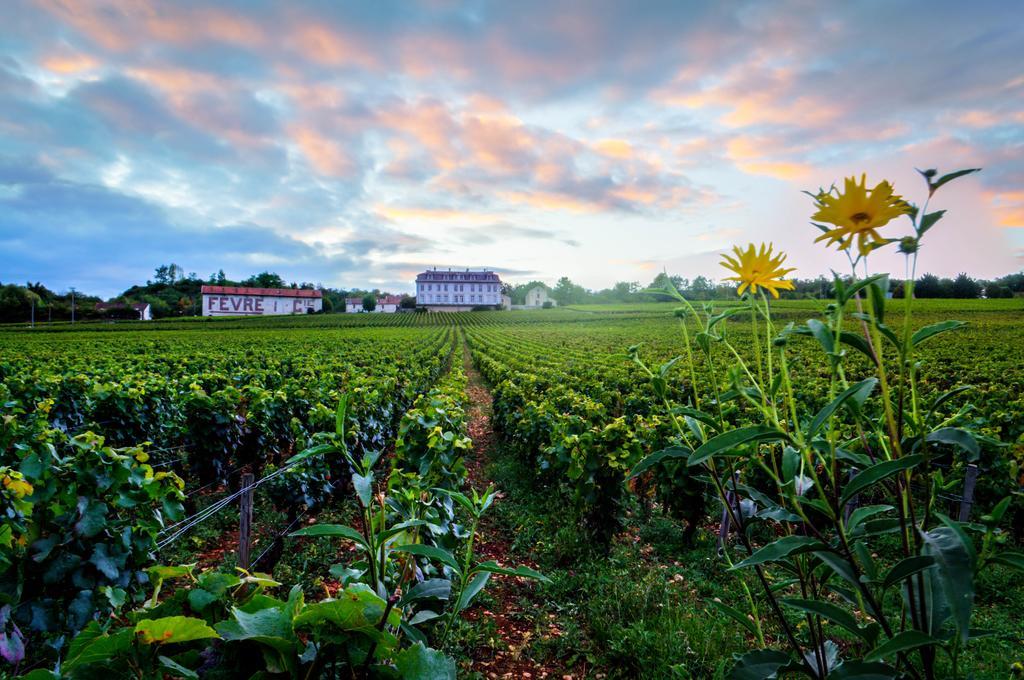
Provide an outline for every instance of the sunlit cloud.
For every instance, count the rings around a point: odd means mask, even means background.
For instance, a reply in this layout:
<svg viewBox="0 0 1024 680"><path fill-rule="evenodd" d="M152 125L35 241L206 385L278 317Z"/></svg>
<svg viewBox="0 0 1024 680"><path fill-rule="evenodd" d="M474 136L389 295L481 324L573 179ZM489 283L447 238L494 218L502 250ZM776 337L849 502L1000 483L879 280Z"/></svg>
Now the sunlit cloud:
<svg viewBox="0 0 1024 680"><path fill-rule="evenodd" d="M510 277L573 278L590 287L646 278L665 267L684 276L718 276L716 254L733 243L772 238L808 276L836 265L810 243L805 197L798 192L862 172L891 179L909 196L920 181L913 167L984 167L936 198L958 227L943 228L923 256L926 266L947 275L969 266L979 275L997 275L1016 265L1024 244L1024 75L1024 6L912 1L880 7L859 3L667 3L637 11L635 4L611 2L522 2L292 3L15 0L5 6L0 48L0 277L119 292L171 258L189 270L247 276L253 267L273 267L289 278L351 287L373 282L400 292L423 265L505 267ZM157 245L149 248L113 241L117 229L144 245L148 228L161 231ZM28 233L63 245L50 250L29 247ZM878 267L900 267L899 260L879 253ZM111 251L131 262L109 264Z"/></svg>

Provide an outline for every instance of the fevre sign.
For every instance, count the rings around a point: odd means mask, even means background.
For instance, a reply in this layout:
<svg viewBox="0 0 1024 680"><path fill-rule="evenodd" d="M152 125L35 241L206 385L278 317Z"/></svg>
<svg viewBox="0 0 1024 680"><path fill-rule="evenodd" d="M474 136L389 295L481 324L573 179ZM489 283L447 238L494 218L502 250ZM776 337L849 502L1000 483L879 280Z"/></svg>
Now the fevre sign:
<svg viewBox="0 0 1024 680"><path fill-rule="evenodd" d="M204 316L247 316L293 314L303 314L322 311L322 294L320 290L254 288L227 286L217 286L203 285L202 290Z"/></svg>

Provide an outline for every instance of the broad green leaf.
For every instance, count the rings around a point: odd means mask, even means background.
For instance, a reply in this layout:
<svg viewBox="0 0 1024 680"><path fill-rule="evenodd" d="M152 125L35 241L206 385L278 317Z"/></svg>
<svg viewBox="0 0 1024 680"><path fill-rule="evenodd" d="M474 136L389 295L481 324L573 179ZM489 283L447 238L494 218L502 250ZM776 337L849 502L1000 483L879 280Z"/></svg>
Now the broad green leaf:
<svg viewBox="0 0 1024 680"><path fill-rule="evenodd" d="M781 538L757 550L749 557L733 566L733 570L765 563L780 561L791 555L825 549L825 545L815 538L807 536L792 535Z"/></svg>
<svg viewBox="0 0 1024 680"><path fill-rule="evenodd" d="M692 450L679 447L670 447L656 452L649 455L639 462L628 474L627 479L632 479L665 460L688 458L693 452Z"/></svg>
<svg viewBox="0 0 1024 680"><path fill-rule="evenodd" d="M810 333L819 343L828 355L835 354L835 338L831 330L823 323L817 319L810 319L805 323Z"/></svg>
<svg viewBox="0 0 1024 680"><path fill-rule="evenodd" d="M868 662L878 661L895 655L899 653L924 646L937 645L939 641L924 633L916 630L907 630L886 641L869 652L863 659Z"/></svg>
<svg viewBox="0 0 1024 680"><path fill-rule="evenodd" d="M292 456L285 461L284 466L290 466L312 457L332 453L337 451L337 447L332 444L319 444L308 448Z"/></svg>
<svg viewBox="0 0 1024 680"><path fill-rule="evenodd" d="M789 441L789 436L776 428L764 425L756 425L736 429L717 436L709 440L696 449L690 456L688 460L688 465L693 466L701 464L714 456L734 449L747 443L765 441Z"/></svg>
<svg viewBox="0 0 1024 680"><path fill-rule="evenodd" d="M482 571L474 574L460 596L459 601L456 607L456 612L462 612L470 605L472 601L483 589L491 576L491 572Z"/></svg>
<svg viewBox="0 0 1024 680"><path fill-rule="evenodd" d="M849 531L853 531L861 522L872 516L893 510L894 506L889 505L880 504L878 505L862 506L857 508L851 512L849 520L847 522L847 527Z"/></svg>
<svg viewBox="0 0 1024 680"><path fill-rule="evenodd" d="M111 635L103 632L97 621L90 621L72 641L69 647L66 659L62 667L64 671L69 673L76 668L111 659L129 650L132 643L132 631L128 629L123 629Z"/></svg>
<svg viewBox="0 0 1024 680"><path fill-rule="evenodd" d="M1019 570L1024 571L1024 552L1018 551L1006 551L993 556L988 561L1005 565Z"/></svg>
<svg viewBox="0 0 1024 680"><path fill-rule="evenodd" d="M365 584L355 583L338 592L335 599L307 605L294 619L295 629L320 625L330 625L342 631L363 631L378 626L386 608L386 602ZM394 627L399 625L401 618L400 612L393 608L388 618L388 624Z"/></svg>
<svg viewBox="0 0 1024 680"><path fill-rule="evenodd" d="M840 663L828 676L828 680L895 680L898 676L897 671L889 665L879 662L868 662L851 660Z"/></svg>
<svg viewBox="0 0 1024 680"><path fill-rule="evenodd" d="M337 524L317 524L305 527L288 535L292 537L341 537L355 542L368 551L369 547L361 533L357 530L349 526Z"/></svg>
<svg viewBox="0 0 1024 680"><path fill-rule="evenodd" d="M891 568L883 580L883 589L887 589L902 582L910 576L926 569L930 568L935 565L935 558L929 555L919 555L903 559Z"/></svg>
<svg viewBox="0 0 1024 680"><path fill-rule="evenodd" d="M736 662L728 677L732 680L768 680L776 677L781 669L793 663L792 657L782 651L763 649L749 652L736 658Z"/></svg>
<svg viewBox="0 0 1024 680"><path fill-rule="evenodd" d="M980 454L980 448L976 440L972 434L963 429L951 427L946 427L929 433L925 438L927 442L940 443L956 446L964 451L968 454L967 461L972 462L977 460Z"/></svg>
<svg viewBox="0 0 1024 680"><path fill-rule="evenodd" d="M395 666L399 676L405 680L456 680L456 665L453 659L446 656L443 652L426 647L422 642L418 642L402 650L395 658Z"/></svg>
<svg viewBox="0 0 1024 680"><path fill-rule="evenodd" d="M811 440L818 431L846 401L852 398L858 404L863 404L878 383L877 378L869 378L847 388L830 403L818 412L808 428L807 438Z"/></svg>
<svg viewBox="0 0 1024 680"><path fill-rule="evenodd" d="M945 332L961 328L967 325L964 321L949 320L922 327L913 334L911 340L912 346L916 346L933 337Z"/></svg>
<svg viewBox="0 0 1024 680"><path fill-rule="evenodd" d="M363 507L369 507L373 494L373 472L366 475L362 475L354 473L352 475L352 482L358 498Z"/></svg>
<svg viewBox="0 0 1024 680"><path fill-rule="evenodd" d="M854 496L877 483L895 474L912 468L925 460L925 456L918 454L901 457L893 460L883 461L865 469L850 481L843 490L839 505L844 506Z"/></svg>
<svg viewBox="0 0 1024 680"><path fill-rule="evenodd" d="M336 433L342 446L345 446L346 426L346 420L348 407L349 393L343 393L340 398L335 416L335 421Z"/></svg>
<svg viewBox="0 0 1024 680"><path fill-rule="evenodd" d="M946 211L944 210L939 210L923 215L917 229L918 237L920 237L936 224L944 215Z"/></svg>
<svg viewBox="0 0 1024 680"><path fill-rule="evenodd" d="M184 678L188 680L198 680L199 676L196 672L183 666L172 659L162 655L158 657L161 667L169 671L173 677L177 677Z"/></svg>
<svg viewBox="0 0 1024 680"><path fill-rule="evenodd" d="M428 579L418 583L409 590L403 597L402 604L425 599L433 599L448 600L451 593L451 581L444 579Z"/></svg>
<svg viewBox="0 0 1024 680"><path fill-rule="evenodd" d="M819 600L808 600L796 598L784 598L779 601L788 607L816 615L846 629L858 637L870 642L870 638L861 628L850 612L840 606Z"/></svg>
<svg viewBox="0 0 1024 680"><path fill-rule="evenodd" d="M452 554L448 551L438 547L422 544L409 544L392 548L396 552L400 552L429 558L438 561L452 569L455 573L461 577L462 573L460 566Z"/></svg>
<svg viewBox="0 0 1024 680"><path fill-rule="evenodd" d="M957 531L948 526L942 526L927 532L921 532L927 553L935 559L937 570L936 575L941 585L954 622L963 642L967 643L974 599L974 570L970 551L965 545Z"/></svg>
<svg viewBox="0 0 1024 680"><path fill-rule="evenodd" d="M758 632L755 623L749 619L747 615L745 615L736 609L718 600L707 600L707 603L715 608L744 627L751 635L757 636Z"/></svg>
<svg viewBox="0 0 1024 680"><path fill-rule="evenodd" d="M143 644L161 644L179 643L219 637L216 631L208 626L202 619L182 616L172 616L156 619L145 619L137 623L134 630L138 640Z"/></svg>
<svg viewBox="0 0 1024 680"><path fill-rule="evenodd" d="M492 561L486 561L475 566L470 572L484 571L497 574L522 577L541 581L546 583L550 583L550 579L541 573L529 567L523 566L512 568L501 567L496 563Z"/></svg>

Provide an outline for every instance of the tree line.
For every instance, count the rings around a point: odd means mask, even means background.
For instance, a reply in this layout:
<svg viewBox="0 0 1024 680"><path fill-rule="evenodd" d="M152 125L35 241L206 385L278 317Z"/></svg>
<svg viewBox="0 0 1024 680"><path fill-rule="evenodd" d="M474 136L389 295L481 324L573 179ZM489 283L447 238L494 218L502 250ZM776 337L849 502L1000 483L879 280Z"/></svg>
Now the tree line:
<svg viewBox="0 0 1024 680"><path fill-rule="evenodd" d="M643 285L637 281L621 281L608 288L596 290L588 289L562 276L553 287L539 280L517 285L506 284L504 292L511 297L513 304L524 304L527 292L537 286L542 286L559 305L632 303L668 300L672 298L650 291L665 288L668 282L691 300L733 299L737 288L733 282L715 280L702 276L691 278L660 272L649 284ZM915 281L914 293L917 298L952 298L959 299L992 298L1007 298L1024 294L1024 271L990 280L974 278L963 272L954 278L941 278L928 272ZM826 298L831 296L832 278L821 275L815 278L793 279L794 291L781 291L780 297L787 299ZM894 296L902 296L902 282L894 279L891 286Z"/></svg>
<svg viewBox="0 0 1024 680"><path fill-rule="evenodd" d="M316 289L323 291L323 312L344 312L346 297L359 297L365 308L372 308L377 297L390 293L377 289L339 289L308 282L287 282L277 273L264 271L238 281L228 279L222 269L204 279L193 272L186 274L180 265L172 263L156 267L153 278L142 285L135 285L106 302L125 303L148 303L155 318L199 315L202 311L201 286L212 285L275 288ZM699 276L689 278L660 272L647 286L635 281L620 281L608 288L596 290L588 289L563 276L552 286L536 280L520 284L503 284L503 293L511 298L513 304L524 304L528 291L540 285L560 305L632 303L670 299L649 290L663 288L668 281L691 300L732 299L735 295L735 284ZM37 322L71 320L73 306L76 319L124 318L123 310L97 311L96 304L104 301L101 297L72 289L60 292L53 291L40 282L22 284L0 284L0 323L25 322L34 314ZM963 272L951 279L927 273L915 281L914 293L917 298L1006 298L1024 295L1024 271L989 280L974 278ZM832 278L820 276L812 279L793 279L794 290L781 292L782 299L829 298ZM415 298L403 295L402 308L415 308ZM894 280L892 291L895 296L902 296L902 282Z"/></svg>

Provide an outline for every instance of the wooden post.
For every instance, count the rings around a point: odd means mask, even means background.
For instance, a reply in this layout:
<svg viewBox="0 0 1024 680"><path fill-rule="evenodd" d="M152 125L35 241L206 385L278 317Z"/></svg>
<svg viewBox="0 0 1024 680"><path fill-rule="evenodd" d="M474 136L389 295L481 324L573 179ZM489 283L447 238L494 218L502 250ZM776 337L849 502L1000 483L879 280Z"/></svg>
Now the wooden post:
<svg viewBox="0 0 1024 680"><path fill-rule="evenodd" d="M966 471L963 495L960 504L958 520L964 522L968 521L973 503L973 496L978 473L978 468L976 464L969 464Z"/></svg>
<svg viewBox="0 0 1024 680"><path fill-rule="evenodd" d="M252 486L254 482L254 474L245 472L241 476L241 488L245 490L240 496L240 511L238 567L248 570L250 565L251 531L253 508L253 493Z"/></svg>
<svg viewBox="0 0 1024 680"><path fill-rule="evenodd" d="M739 504L736 500L732 491L727 485L726 492L726 501L727 505L723 507L721 522L717 540L718 546L718 556L724 555L724 548L726 539L730 530L730 521L729 506L735 505L738 510ZM734 474L734 486L739 480L739 470Z"/></svg>

